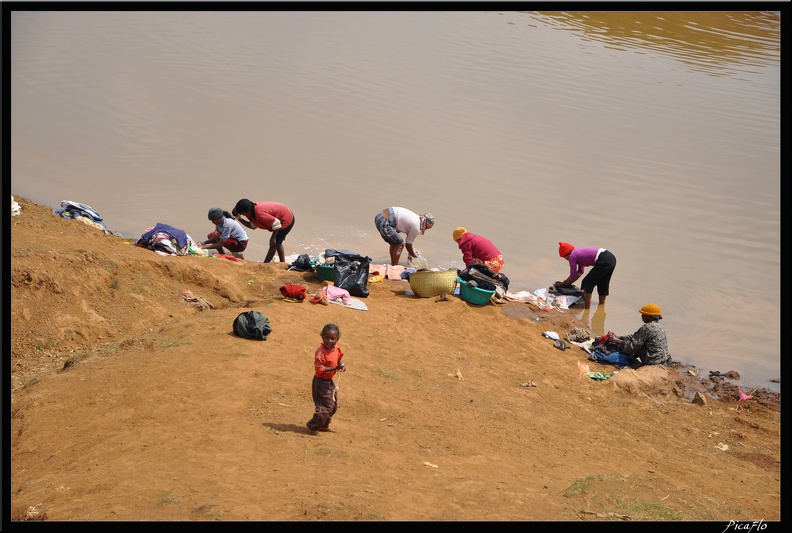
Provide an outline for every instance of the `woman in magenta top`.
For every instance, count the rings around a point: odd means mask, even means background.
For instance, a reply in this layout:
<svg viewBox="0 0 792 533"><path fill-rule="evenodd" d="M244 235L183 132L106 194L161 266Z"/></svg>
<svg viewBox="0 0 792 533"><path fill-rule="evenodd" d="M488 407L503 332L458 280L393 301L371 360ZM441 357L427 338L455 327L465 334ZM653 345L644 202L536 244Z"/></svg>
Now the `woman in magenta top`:
<svg viewBox="0 0 792 533"><path fill-rule="evenodd" d="M237 203L232 213L237 221L252 230L259 228L272 232L267 253L264 262L269 263L277 252L280 263L285 261L285 254L283 242L294 225L295 219L293 212L284 204L276 202L252 202L248 199L241 199Z"/></svg>
<svg viewBox="0 0 792 533"><path fill-rule="evenodd" d="M482 236L470 233L464 227L458 227L452 232L452 237L458 244L459 248L463 254L463 262L466 269L472 264L483 264L492 271L496 273L500 272L504 264L504 260L503 256L495 245L488 239Z"/></svg>
<svg viewBox="0 0 792 533"><path fill-rule="evenodd" d="M582 279L581 285L584 295L584 308L589 310L594 287L598 288L599 304L604 304L609 292L609 284L616 265L616 258L608 249L588 247L582 248L575 248L571 243L559 242L559 255L569 262L570 270L569 276L562 281L553 282L556 288L572 284L583 275L586 266L591 266L595 267Z"/></svg>

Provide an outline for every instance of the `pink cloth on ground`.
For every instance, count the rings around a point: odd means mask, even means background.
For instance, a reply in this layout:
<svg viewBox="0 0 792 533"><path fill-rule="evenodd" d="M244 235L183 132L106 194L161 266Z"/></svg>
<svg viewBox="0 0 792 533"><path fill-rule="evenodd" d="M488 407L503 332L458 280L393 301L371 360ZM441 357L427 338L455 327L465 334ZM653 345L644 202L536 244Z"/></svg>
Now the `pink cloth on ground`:
<svg viewBox="0 0 792 533"><path fill-rule="evenodd" d="M377 265L370 265L370 273L373 275L383 275L386 279L395 280L402 280L401 274L407 268L401 265L394 265L381 264Z"/></svg>
<svg viewBox="0 0 792 533"><path fill-rule="evenodd" d="M320 289L324 294L327 299L331 301L341 298L345 304L349 302L350 296L349 292L345 289L340 288L332 285L324 286Z"/></svg>

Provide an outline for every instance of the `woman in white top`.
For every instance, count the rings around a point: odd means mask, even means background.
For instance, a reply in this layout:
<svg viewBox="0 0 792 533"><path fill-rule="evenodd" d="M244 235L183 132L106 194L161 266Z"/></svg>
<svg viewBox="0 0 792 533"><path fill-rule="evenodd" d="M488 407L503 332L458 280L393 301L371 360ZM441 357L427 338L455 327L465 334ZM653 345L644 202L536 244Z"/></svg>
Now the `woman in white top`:
<svg viewBox="0 0 792 533"><path fill-rule="evenodd" d="M383 239L390 245L390 257L392 265L398 265L402 251L406 245L409 258L417 258L420 254L414 249L413 244L417 237L424 234L426 230L432 228L435 222L433 215L429 213L419 215L404 207L390 207L375 215L375 225ZM399 233L405 233L405 238L400 237Z"/></svg>

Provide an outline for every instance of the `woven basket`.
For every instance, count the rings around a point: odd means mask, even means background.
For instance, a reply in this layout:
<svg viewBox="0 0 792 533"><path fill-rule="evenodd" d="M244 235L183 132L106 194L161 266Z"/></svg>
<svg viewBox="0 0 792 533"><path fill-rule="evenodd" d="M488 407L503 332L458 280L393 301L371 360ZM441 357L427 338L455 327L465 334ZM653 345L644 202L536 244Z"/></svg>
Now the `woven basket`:
<svg viewBox="0 0 792 533"><path fill-rule="evenodd" d="M445 293L453 293L456 287L457 277L457 270L448 270L446 271L417 271L409 275L409 280L412 291L419 297L429 297L439 295Z"/></svg>

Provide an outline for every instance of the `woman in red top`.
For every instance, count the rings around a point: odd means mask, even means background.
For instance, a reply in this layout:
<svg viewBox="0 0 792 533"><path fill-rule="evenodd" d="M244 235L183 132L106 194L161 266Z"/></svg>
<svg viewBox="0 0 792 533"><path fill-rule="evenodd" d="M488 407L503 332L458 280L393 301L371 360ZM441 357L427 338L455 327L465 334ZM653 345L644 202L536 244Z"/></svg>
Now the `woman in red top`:
<svg viewBox="0 0 792 533"><path fill-rule="evenodd" d="M293 212L285 205L277 202L252 202L246 198L238 201L232 213L237 221L252 230L259 228L273 232L269 242L269 248L264 261L266 263L271 262L276 252L280 262L285 262L285 254L283 242L293 227L295 220Z"/></svg>
<svg viewBox="0 0 792 533"><path fill-rule="evenodd" d="M473 234L469 232L463 227L457 227L453 232L452 237L458 244L460 249L463 253L463 261L466 269L472 264L482 264L495 273L500 272L504 265L504 260L503 256L495 245L488 239L482 236Z"/></svg>
<svg viewBox="0 0 792 533"><path fill-rule="evenodd" d="M312 396L315 406L315 412L312 418L306 425L311 434L316 435L320 431L333 431L328 427L338 407L337 398L337 388L335 383L332 379L336 371L345 372L346 368L342 360L344 353L337 345L340 335L340 331L337 325L331 323L325 325L321 332L322 343L315 352L314 361L315 372L312 382Z"/></svg>

